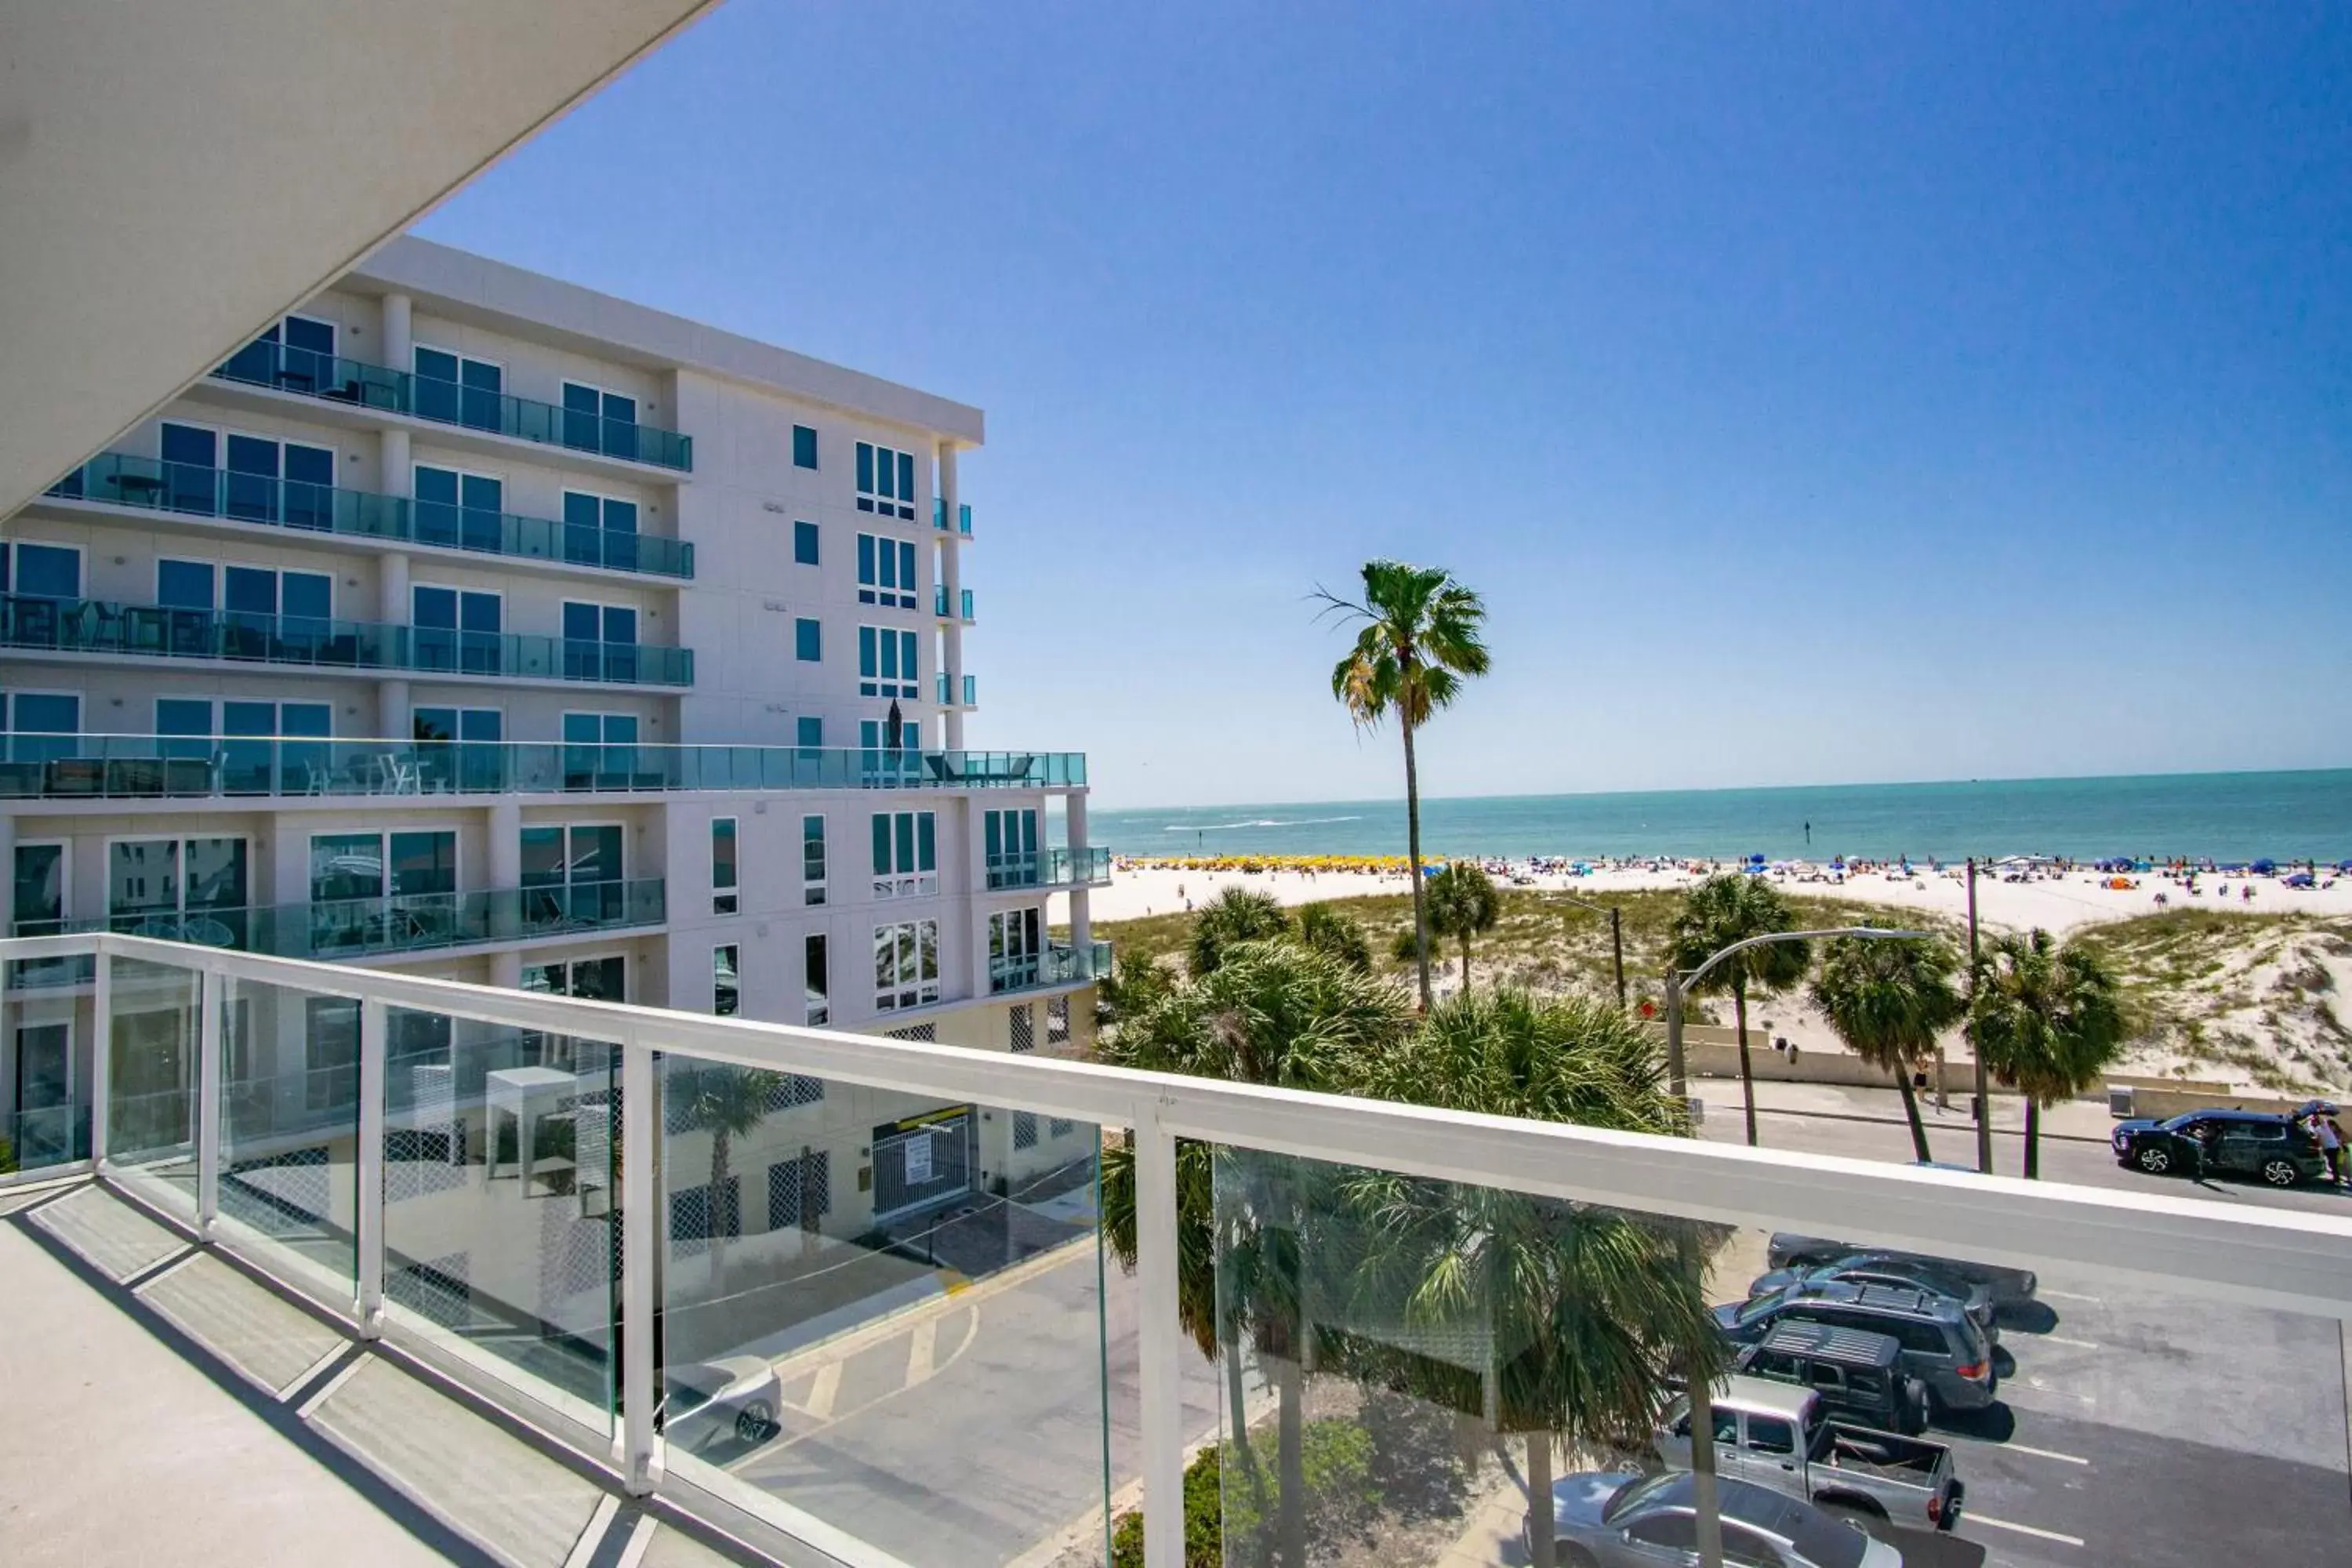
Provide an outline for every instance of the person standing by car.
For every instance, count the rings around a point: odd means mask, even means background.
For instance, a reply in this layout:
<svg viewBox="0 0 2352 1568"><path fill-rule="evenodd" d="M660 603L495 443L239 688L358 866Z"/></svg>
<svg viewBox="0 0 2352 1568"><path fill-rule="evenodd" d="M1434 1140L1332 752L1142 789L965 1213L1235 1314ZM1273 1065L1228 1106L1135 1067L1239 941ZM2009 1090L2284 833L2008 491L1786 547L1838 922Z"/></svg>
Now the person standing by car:
<svg viewBox="0 0 2352 1568"><path fill-rule="evenodd" d="M2311 1119L2311 1128L2327 1164L2328 1178L2331 1185L2342 1185L2345 1178L2346 1139L2344 1130L2333 1114L2315 1111Z"/></svg>

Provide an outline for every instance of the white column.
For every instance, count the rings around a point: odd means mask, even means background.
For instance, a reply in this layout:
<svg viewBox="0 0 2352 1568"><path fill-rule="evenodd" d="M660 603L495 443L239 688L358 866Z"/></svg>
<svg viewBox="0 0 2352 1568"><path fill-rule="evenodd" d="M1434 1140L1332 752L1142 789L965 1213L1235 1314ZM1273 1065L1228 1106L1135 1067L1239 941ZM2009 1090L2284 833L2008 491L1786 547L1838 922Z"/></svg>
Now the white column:
<svg viewBox="0 0 2352 1568"><path fill-rule="evenodd" d="M356 1168L356 1301L358 1323L362 1338L380 1337L383 1274L383 1217L387 1007L381 999L363 999L360 1006L360 1097Z"/></svg>
<svg viewBox="0 0 2352 1568"><path fill-rule="evenodd" d="M401 626L411 622L410 556L397 552L388 552L378 559L379 594L376 619L389 625ZM409 680L393 676L378 681L378 709L373 733L376 738L394 740L407 738L411 732Z"/></svg>
<svg viewBox="0 0 2352 1568"><path fill-rule="evenodd" d="M411 685L405 679L387 679L378 683L378 710L373 734L375 738L389 740L407 739L410 731Z"/></svg>
<svg viewBox="0 0 2352 1568"><path fill-rule="evenodd" d="M654 1058L650 1048L626 1044L622 1065L620 1206L623 1219L619 1331L623 1406L621 1416L623 1474L626 1488L635 1495L651 1494L659 1479L654 1417L656 1379L653 1337L656 1282L656 1238L660 1233L655 1164L659 1131Z"/></svg>
<svg viewBox="0 0 2352 1568"><path fill-rule="evenodd" d="M381 352L386 368L404 373L412 370L412 298L404 292L387 292L383 298Z"/></svg>
<svg viewBox="0 0 2352 1568"><path fill-rule="evenodd" d="M956 527L960 498L957 447L952 441L940 441L936 448L939 500L947 527L934 531L940 544L941 581L946 595L949 617L941 625L942 669L948 677L950 704L944 708L942 717L942 742L947 750L961 750L964 746L964 711L953 703L961 696L961 679L963 669L961 621L957 617L961 597L961 535Z"/></svg>
<svg viewBox="0 0 2352 1568"><path fill-rule="evenodd" d="M90 1145L94 1172L104 1173L109 1134L112 990L111 955L101 947L94 959L90 1098Z"/></svg>
<svg viewBox="0 0 2352 1568"><path fill-rule="evenodd" d="M1154 1117L1134 1129L1139 1300L1139 1383L1146 1568L1179 1568L1184 1560L1182 1477L1185 1436L1181 1382L1184 1342L1179 1316L1177 1211L1174 1138ZM1234 1411L1228 1419L1241 1421L1245 1413Z"/></svg>
<svg viewBox="0 0 2352 1568"><path fill-rule="evenodd" d="M199 975L199 1020L196 1148L197 1152L196 1226L200 1240L211 1241L218 1210L223 1059L222 1020L225 979L217 971L205 970Z"/></svg>
<svg viewBox="0 0 2352 1568"><path fill-rule="evenodd" d="M488 887L493 889L519 889L521 881L520 812L519 804L509 798L494 801L488 812ZM490 984L510 989L520 987L521 952L509 949L490 954Z"/></svg>
<svg viewBox="0 0 2352 1568"><path fill-rule="evenodd" d="M1083 878L1083 864L1088 846L1086 791L1075 791L1066 797L1067 845L1075 873ZM1074 885L1069 895L1071 940L1075 951L1084 955L1091 950L1090 890L1082 880Z"/></svg>
<svg viewBox="0 0 2352 1568"><path fill-rule="evenodd" d="M967 867L966 896L961 901L966 927L965 949L971 973L971 995L978 1000L989 997L988 912L982 898L987 888L986 857L982 805L976 793L967 793L962 801Z"/></svg>
<svg viewBox="0 0 2352 1568"><path fill-rule="evenodd" d="M413 497L413 473L411 433L403 427L384 430L380 437L380 480L382 494L404 498Z"/></svg>

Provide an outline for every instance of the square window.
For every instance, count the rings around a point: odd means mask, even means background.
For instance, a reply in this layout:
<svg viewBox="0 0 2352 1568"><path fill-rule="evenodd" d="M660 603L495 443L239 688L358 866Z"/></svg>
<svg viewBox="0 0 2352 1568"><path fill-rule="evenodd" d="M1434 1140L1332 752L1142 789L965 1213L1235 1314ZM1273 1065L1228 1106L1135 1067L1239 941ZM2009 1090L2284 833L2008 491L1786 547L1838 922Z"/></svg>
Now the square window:
<svg viewBox="0 0 2352 1568"><path fill-rule="evenodd" d="M793 432L793 462L796 467L814 470L818 468L817 434L814 428L795 424Z"/></svg>
<svg viewBox="0 0 2352 1568"><path fill-rule="evenodd" d="M796 744L803 748L822 748L824 744L824 724L821 717L803 715L796 718Z"/></svg>
<svg viewBox="0 0 2352 1568"><path fill-rule="evenodd" d="M822 658L821 644L821 623L815 618L798 618L795 622L795 656L798 660L807 662L820 662Z"/></svg>
<svg viewBox="0 0 2352 1568"><path fill-rule="evenodd" d="M808 521L794 521L793 526L793 560L797 564L820 565L819 532L817 525Z"/></svg>

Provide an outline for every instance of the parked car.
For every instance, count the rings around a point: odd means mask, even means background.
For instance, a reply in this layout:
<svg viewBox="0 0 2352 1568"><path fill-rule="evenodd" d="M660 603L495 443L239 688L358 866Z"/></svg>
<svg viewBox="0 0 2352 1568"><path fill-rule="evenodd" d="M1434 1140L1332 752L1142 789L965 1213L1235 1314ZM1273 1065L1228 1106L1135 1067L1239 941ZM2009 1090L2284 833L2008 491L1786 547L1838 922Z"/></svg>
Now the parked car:
<svg viewBox="0 0 2352 1568"><path fill-rule="evenodd" d="M2211 1108L2189 1112L2164 1121L2132 1119L2116 1122L2110 1142L2118 1163L2153 1174L2228 1174L2258 1180L2281 1189L2326 1176L2327 1166L2316 1139L2305 1128L2285 1115Z"/></svg>
<svg viewBox="0 0 2352 1568"><path fill-rule="evenodd" d="M1553 1530L1562 1568L1682 1568L1697 1562L1694 1479L1687 1471L1650 1476L1623 1472L1587 1473L1562 1478L1552 1488ZM1745 1481L1717 1479L1717 1507L1727 1564L1778 1564L1784 1568L1902 1568L1903 1556L1895 1547L1800 1499Z"/></svg>
<svg viewBox="0 0 2352 1568"><path fill-rule="evenodd" d="M1722 1381L1713 1397L1712 1416L1717 1474L1805 1499L1836 1514L1929 1531L1952 1531L1962 1510L1965 1489L1956 1477L1949 1446L1834 1419L1813 1391L1752 1376L1733 1375ZM1691 1420L1686 1397L1671 1405L1654 1440L1659 1458L1673 1470L1691 1467Z"/></svg>
<svg viewBox="0 0 2352 1568"><path fill-rule="evenodd" d="M1953 1300L1964 1307L1985 1331L1989 1341L1998 1344L2000 1336L1995 1322L1995 1300L1992 1287L1981 1281L1971 1281L1937 1261L1902 1254L1868 1252L1853 1254L1814 1268L1776 1269L1758 1278L1749 1286L1750 1300L1808 1279L1843 1279L1860 1283L1918 1289Z"/></svg>
<svg viewBox="0 0 2352 1568"><path fill-rule="evenodd" d="M1780 1322L1792 1318L1890 1335L1901 1346L1900 1369L1927 1386L1932 1405L1937 1408L1977 1409L1991 1404L1999 1383L1988 1339L1963 1307L1914 1289L1857 1284L1835 1279L1801 1283L1756 1300L1717 1308L1717 1320L1736 1344L1758 1343Z"/></svg>
<svg viewBox="0 0 2352 1568"><path fill-rule="evenodd" d="M2038 1277L2031 1270L1869 1247L1863 1244L1778 1232L1769 1238L1767 1261L1772 1269L1815 1267L1829 1264L1843 1257L1866 1252L1881 1258L1915 1260L1931 1265L1969 1284L1983 1284L1990 1289L1997 1307L2032 1301L2038 1289Z"/></svg>
<svg viewBox="0 0 2352 1568"><path fill-rule="evenodd" d="M1741 1350L1736 1365L1745 1373L1812 1390L1832 1414L1870 1427L1916 1435L1927 1426L1932 1405L1926 1384L1900 1370L1901 1346L1891 1335L1798 1320L1781 1321L1759 1342Z"/></svg>
<svg viewBox="0 0 2352 1568"><path fill-rule="evenodd" d="M751 1445L766 1442L781 1430L776 1417L782 1403L782 1384L772 1363L760 1356L735 1356L707 1362L668 1365L662 1370L667 1390L656 1415L667 1440L695 1451L729 1437Z"/></svg>

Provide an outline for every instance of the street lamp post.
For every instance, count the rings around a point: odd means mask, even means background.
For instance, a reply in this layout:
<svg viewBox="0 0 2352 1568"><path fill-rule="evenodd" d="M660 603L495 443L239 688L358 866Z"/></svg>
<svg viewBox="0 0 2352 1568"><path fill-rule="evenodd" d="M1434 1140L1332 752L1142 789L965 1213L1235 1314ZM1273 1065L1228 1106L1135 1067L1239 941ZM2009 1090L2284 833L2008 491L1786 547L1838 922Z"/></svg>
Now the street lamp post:
<svg viewBox="0 0 2352 1568"><path fill-rule="evenodd" d="M1864 927L1767 933L1729 944L1690 971L1679 973L1669 966L1665 978L1667 1042L1671 1090L1678 1100L1686 1097L1686 1077L1682 1034L1682 1002L1685 993L1725 960L1747 949L1774 942L1845 937L1867 939L1921 940L1932 934L1928 932ZM1700 1441L1696 1435L1713 1430L1711 1390L1703 1377L1690 1380L1694 1504L1701 1568L1723 1568L1723 1549L1713 1443Z"/></svg>
<svg viewBox="0 0 2352 1568"><path fill-rule="evenodd" d="M1601 905L1561 892L1559 897L1568 903L1595 913L1605 912L1609 917L1611 927L1614 979L1617 1002L1622 1012L1627 1006L1627 997L1622 935L1621 909L1615 905Z"/></svg>

